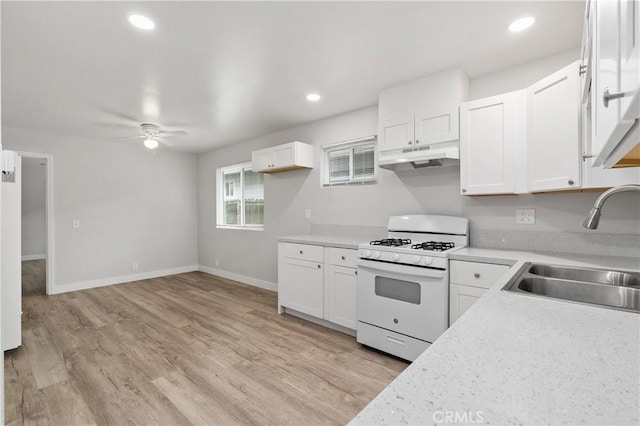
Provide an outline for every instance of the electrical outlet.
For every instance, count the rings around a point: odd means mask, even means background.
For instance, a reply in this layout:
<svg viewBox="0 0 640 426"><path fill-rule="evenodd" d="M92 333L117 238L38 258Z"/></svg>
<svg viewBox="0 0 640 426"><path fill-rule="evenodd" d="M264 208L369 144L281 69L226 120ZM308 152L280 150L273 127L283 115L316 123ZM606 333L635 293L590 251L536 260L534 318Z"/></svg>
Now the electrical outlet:
<svg viewBox="0 0 640 426"><path fill-rule="evenodd" d="M309 209L305 209L305 219L311 219L311 210Z"/></svg>
<svg viewBox="0 0 640 426"><path fill-rule="evenodd" d="M516 209L516 223L520 224L524 224L528 225L535 224L535 209Z"/></svg>
<svg viewBox="0 0 640 426"><path fill-rule="evenodd" d="M80 228L80 220L78 219L74 219L72 222L72 227L73 229L77 229Z"/></svg>
<svg viewBox="0 0 640 426"><path fill-rule="evenodd" d="M139 266L138 262L133 262L132 265L132 271L137 271L139 267Z"/></svg>
<svg viewBox="0 0 640 426"><path fill-rule="evenodd" d="M218 267L219 265L219 260L217 259L215 259L215 266Z"/></svg>

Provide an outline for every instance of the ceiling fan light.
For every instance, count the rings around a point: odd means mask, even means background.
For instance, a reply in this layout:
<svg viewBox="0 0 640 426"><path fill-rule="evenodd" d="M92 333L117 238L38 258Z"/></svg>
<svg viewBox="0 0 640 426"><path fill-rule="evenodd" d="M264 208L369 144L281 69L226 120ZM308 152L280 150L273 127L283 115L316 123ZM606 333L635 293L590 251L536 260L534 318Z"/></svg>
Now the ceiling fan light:
<svg viewBox="0 0 640 426"><path fill-rule="evenodd" d="M157 148L159 144L157 140L154 139L149 137L144 140L144 146L149 149L153 149L152 150Z"/></svg>

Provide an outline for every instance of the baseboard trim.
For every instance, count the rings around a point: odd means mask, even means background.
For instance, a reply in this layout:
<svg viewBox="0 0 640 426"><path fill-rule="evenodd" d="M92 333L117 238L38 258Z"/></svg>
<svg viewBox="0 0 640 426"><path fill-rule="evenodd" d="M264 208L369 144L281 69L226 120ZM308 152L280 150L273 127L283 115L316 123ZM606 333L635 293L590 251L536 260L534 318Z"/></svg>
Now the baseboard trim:
<svg viewBox="0 0 640 426"><path fill-rule="evenodd" d="M24 255L21 257L21 261L26 261L37 260L46 259L46 254L37 254L33 255Z"/></svg>
<svg viewBox="0 0 640 426"><path fill-rule="evenodd" d="M51 294L58 294L94 288L130 282L161 277L166 276L196 271L200 270L197 265L190 265L181 267L145 272L122 276L105 278L96 280L87 281L64 284L56 284Z"/></svg>
<svg viewBox="0 0 640 426"><path fill-rule="evenodd" d="M253 286L277 292L277 283L274 283L267 281L223 270L202 265L198 265L198 271L199 271L236 281Z"/></svg>

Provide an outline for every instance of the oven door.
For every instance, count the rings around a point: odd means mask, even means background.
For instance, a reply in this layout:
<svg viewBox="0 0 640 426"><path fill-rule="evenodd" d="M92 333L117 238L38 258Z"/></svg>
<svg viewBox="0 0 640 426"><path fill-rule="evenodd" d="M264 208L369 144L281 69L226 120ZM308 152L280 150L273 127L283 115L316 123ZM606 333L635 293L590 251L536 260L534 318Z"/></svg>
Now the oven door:
<svg viewBox="0 0 640 426"><path fill-rule="evenodd" d="M431 343L447 329L448 321L448 271L359 259L358 264L357 295L357 317L358 321L423 340Z"/></svg>

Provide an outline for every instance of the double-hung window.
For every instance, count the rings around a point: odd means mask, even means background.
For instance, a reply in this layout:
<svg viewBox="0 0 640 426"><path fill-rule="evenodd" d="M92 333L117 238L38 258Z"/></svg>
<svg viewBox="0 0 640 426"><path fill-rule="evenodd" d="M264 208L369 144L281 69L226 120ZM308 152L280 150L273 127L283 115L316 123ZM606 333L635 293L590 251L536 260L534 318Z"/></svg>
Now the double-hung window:
<svg viewBox="0 0 640 426"><path fill-rule="evenodd" d="M366 138L322 146L324 158L323 162L322 185L327 186L346 184L356 184L376 182L377 177L376 170L377 163L376 148L376 136Z"/></svg>
<svg viewBox="0 0 640 426"><path fill-rule="evenodd" d="M250 162L217 169L217 228L235 228L261 230L264 226L264 195L263 174L253 172Z"/></svg>

